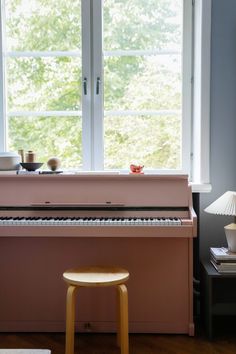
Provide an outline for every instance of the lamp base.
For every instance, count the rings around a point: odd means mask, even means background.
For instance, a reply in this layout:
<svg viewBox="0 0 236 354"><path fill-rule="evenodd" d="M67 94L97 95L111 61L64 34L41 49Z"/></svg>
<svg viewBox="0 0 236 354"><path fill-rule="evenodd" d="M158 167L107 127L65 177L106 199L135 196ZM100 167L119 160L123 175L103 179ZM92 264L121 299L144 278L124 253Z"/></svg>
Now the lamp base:
<svg viewBox="0 0 236 354"><path fill-rule="evenodd" d="M229 251L234 252L236 253L236 224L234 223L232 223L224 227Z"/></svg>

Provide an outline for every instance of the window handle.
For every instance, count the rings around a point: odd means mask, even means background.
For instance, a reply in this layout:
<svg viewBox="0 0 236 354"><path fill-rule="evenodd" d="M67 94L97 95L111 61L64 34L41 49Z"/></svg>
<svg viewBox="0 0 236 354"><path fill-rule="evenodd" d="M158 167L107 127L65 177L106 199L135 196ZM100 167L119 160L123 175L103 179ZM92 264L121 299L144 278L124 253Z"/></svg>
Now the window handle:
<svg viewBox="0 0 236 354"><path fill-rule="evenodd" d="M87 95L87 80L86 76L83 80L83 87L84 95Z"/></svg>
<svg viewBox="0 0 236 354"><path fill-rule="evenodd" d="M100 77L97 77L96 86L96 94L99 95L100 91L100 86L101 82Z"/></svg>

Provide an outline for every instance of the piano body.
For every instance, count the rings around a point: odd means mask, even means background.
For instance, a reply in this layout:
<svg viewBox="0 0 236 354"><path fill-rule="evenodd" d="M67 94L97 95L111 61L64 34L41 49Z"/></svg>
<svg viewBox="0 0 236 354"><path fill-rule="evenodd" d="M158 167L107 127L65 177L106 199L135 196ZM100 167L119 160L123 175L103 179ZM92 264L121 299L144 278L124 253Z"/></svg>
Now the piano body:
<svg viewBox="0 0 236 354"><path fill-rule="evenodd" d="M170 333L181 333L194 334L193 311L193 265L193 239L196 235L196 216L192 207L192 196L186 175L118 175L83 174L75 175L0 175L0 275L1 279L0 296L0 331L32 331L65 331L65 308L66 286L62 279L62 273L68 268L86 265L117 265L129 269L130 277L128 282L129 300L129 332ZM116 330L115 292L113 288L81 289L78 295L80 299L77 314L76 329L80 331L111 332Z"/></svg>

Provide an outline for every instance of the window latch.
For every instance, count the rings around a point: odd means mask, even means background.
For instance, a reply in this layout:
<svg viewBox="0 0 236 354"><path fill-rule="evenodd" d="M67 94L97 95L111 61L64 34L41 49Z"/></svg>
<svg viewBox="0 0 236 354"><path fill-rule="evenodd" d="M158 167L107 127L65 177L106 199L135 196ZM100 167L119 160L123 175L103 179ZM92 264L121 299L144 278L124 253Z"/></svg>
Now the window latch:
<svg viewBox="0 0 236 354"><path fill-rule="evenodd" d="M87 95L87 80L86 76L83 80L83 87L84 95Z"/></svg>
<svg viewBox="0 0 236 354"><path fill-rule="evenodd" d="M100 86L101 82L100 77L97 77L96 86L96 95L99 95L100 91Z"/></svg>

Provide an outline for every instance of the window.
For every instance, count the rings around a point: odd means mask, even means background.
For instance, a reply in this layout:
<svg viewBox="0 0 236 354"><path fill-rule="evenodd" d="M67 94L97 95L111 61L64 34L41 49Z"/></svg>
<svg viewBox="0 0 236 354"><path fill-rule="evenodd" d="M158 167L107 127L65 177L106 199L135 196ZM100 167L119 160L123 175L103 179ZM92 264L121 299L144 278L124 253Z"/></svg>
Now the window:
<svg viewBox="0 0 236 354"><path fill-rule="evenodd" d="M13 0L5 0L4 16L2 16L5 29L3 38L6 86L5 92L6 108L6 144L8 149L13 150L23 149L36 151L40 161L46 161L51 156L59 156L67 167L75 165L82 167L82 114L81 81L82 70L81 1L56 1L34 0L30 1L24 0L17 1Z"/></svg>
<svg viewBox="0 0 236 354"><path fill-rule="evenodd" d="M2 4L1 18L2 24L2 86L0 92L0 101L2 108L2 119L1 148L13 150L23 149L36 151L39 159L46 162L49 157L58 156L63 161L63 168L72 168L90 170L127 170L131 162L143 163L148 171L182 171L190 173L192 150L192 74L192 40L193 36L192 29L192 0L65 0L4 0Z"/></svg>

